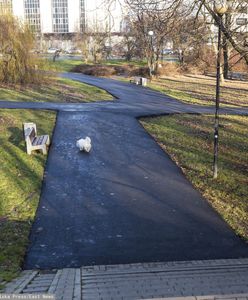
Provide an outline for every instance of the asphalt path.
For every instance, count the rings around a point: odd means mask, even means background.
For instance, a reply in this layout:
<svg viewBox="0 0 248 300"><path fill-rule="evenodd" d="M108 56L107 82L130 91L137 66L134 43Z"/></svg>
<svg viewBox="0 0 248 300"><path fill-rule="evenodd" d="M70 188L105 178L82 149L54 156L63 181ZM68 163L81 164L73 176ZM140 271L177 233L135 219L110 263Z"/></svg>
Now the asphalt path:
<svg viewBox="0 0 248 300"><path fill-rule="evenodd" d="M214 102L212 106L204 106L187 104L156 91L132 84L111 79L101 78L75 73L63 73L61 76L92 85L97 86L107 91L115 97L116 101L102 101L91 103L59 103L37 102L27 102L5 101L0 101L0 108L25 109L42 109L75 112L73 111L92 112L104 112L120 114L136 117L158 115L164 114L187 113L214 113ZM248 115L248 108L220 108L220 114L231 114Z"/></svg>
<svg viewBox="0 0 248 300"><path fill-rule="evenodd" d="M59 111L56 125L47 163L38 211L32 229L29 247L24 265L26 269L45 269L71 267L79 267L83 265L135 263L140 262L194 260L248 257L248 245L238 237L185 178L181 171L169 157L145 131L136 118L140 116L177 113L213 113L213 107L188 105L146 88L108 79L97 78L76 74L65 74L69 78L91 84L107 90L119 99L113 102L85 104L27 103L0 102L0 107L16 108L50 109ZM90 154L80 153L76 147L76 140L87 135L92 138L93 148ZM221 113L248 114L248 109L224 109Z"/></svg>

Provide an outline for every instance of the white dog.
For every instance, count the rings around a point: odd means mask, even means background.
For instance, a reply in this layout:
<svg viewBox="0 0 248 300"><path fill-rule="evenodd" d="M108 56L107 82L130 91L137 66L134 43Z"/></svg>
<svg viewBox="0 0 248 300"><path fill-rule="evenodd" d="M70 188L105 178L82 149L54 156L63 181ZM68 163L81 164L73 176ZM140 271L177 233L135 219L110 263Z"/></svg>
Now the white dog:
<svg viewBox="0 0 248 300"><path fill-rule="evenodd" d="M91 139L88 137L84 138L86 139L81 139L76 142L76 146L78 147L80 151L84 151L88 153L90 152L92 147L91 143Z"/></svg>

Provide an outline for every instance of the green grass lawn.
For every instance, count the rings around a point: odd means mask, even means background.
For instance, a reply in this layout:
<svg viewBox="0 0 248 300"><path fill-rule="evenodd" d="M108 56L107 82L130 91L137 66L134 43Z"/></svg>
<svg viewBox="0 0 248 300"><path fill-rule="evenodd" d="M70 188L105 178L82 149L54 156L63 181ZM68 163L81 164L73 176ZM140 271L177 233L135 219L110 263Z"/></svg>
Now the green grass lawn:
<svg viewBox="0 0 248 300"><path fill-rule="evenodd" d="M204 105L213 105L215 100L215 87L216 81L214 77L199 75L188 74L176 75L162 76L159 78L154 78L152 82L148 84L149 87L181 101L191 104ZM224 106L237 107L248 106L248 82L225 80L225 82L221 84L221 105ZM76 66L82 64L82 60L59 60L54 63L51 62L52 67L60 71L70 71ZM145 61L134 61L128 62L124 60L115 60L110 60L101 62L101 65L112 66L126 66L143 67L147 65ZM128 81L131 79L121 76L114 76L114 79L119 79L123 81Z"/></svg>
<svg viewBox="0 0 248 300"><path fill-rule="evenodd" d="M50 70L58 72L70 72L74 67L85 63L80 57L77 59L59 59L54 62L50 59L49 61L47 58L44 69L49 70ZM112 59L108 60L105 60L99 63L103 65L116 66L131 65L139 67L146 66L146 62L144 61L133 60L129 62L125 60L121 59ZM93 62L88 61L90 62L87 62L87 65L94 65Z"/></svg>
<svg viewBox="0 0 248 300"><path fill-rule="evenodd" d="M157 90L167 95L177 99L183 102L191 104L208 105L213 105L215 100L215 83L216 85L215 78L199 75L179 75L172 77L165 76L161 78L155 79L148 86L153 89ZM248 106L248 82L226 80L225 82L221 84L221 106L230 106L235 107Z"/></svg>
<svg viewBox="0 0 248 300"><path fill-rule="evenodd" d="M147 65L147 62L144 60L138 61L140 60L135 60L127 61L123 59L110 59L112 60L107 60L102 62L101 64L106 65L111 65L109 66L116 65L121 66L126 65L130 65L138 67L143 67Z"/></svg>
<svg viewBox="0 0 248 300"><path fill-rule="evenodd" d="M36 85L31 85L24 87L14 87L0 86L0 100L16 101L33 102L46 102L81 103L108 100L113 100L113 96L112 96L105 91L99 88L65 78L52 78L45 83L38 86Z"/></svg>
<svg viewBox="0 0 248 300"><path fill-rule="evenodd" d="M37 124L38 134L47 134L52 135L56 117L56 113L44 111L20 110L12 110L0 109L0 163L1 167L0 178L0 282L10 280L18 274L23 260L28 242L28 238L31 226L35 216L36 209L38 204L42 182L46 156L37 152L30 156L26 154L26 149L23 137L22 122L33 121Z"/></svg>
<svg viewBox="0 0 248 300"><path fill-rule="evenodd" d="M221 116L219 160L219 175L217 180L212 179L213 147L213 128L214 120L213 116L193 115L175 115L152 118L145 118L140 121L145 129L152 135L171 157L182 169L185 175L235 231L239 235L248 240L248 203L247 199L248 189L248 117L242 116Z"/></svg>
<svg viewBox="0 0 248 300"><path fill-rule="evenodd" d="M201 75L189 74L179 74L168 76L163 75L158 78L153 78L152 82L148 82L148 87L153 89L186 103L200 105L214 105L215 99L216 83L216 79L213 77ZM248 107L248 83L244 81L225 80L225 82L221 84L221 106L230 107ZM100 65L109 67L120 66L127 67L127 71L132 66L137 68L146 66L146 61L135 61L127 62L124 60L110 60L108 61L103 61ZM129 82L131 78L129 75L123 76L113 75L112 78L117 80Z"/></svg>
<svg viewBox="0 0 248 300"><path fill-rule="evenodd" d="M148 87L152 89L160 92L185 103L199 105L214 105L215 101L215 78L199 75L193 75L187 74L189 75L164 76L160 78L154 78L152 82L148 82ZM248 82L226 80L225 82L221 84L221 107L248 107ZM113 78L122 81L129 82L131 78L127 77L117 76Z"/></svg>
<svg viewBox="0 0 248 300"><path fill-rule="evenodd" d="M58 72L70 72L74 67L83 63L83 60L79 58L77 59L58 59L54 62L53 63L52 59L46 59L45 62L44 69L46 70L50 70Z"/></svg>

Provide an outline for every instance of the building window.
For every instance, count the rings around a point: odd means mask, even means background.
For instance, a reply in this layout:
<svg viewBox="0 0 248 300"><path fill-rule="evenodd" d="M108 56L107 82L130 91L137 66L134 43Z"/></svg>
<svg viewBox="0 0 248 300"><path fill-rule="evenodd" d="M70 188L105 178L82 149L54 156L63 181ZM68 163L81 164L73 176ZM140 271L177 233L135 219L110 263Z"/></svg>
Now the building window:
<svg viewBox="0 0 248 300"><path fill-rule="evenodd" d="M242 26L247 24L247 18L237 18L236 20L236 24Z"/></svg>
<svg viewBox="0 0 248 300"><path fill-rule="evenodd" d="M53 32L56 33L67 33L69 32L68 17L68 4L67 0L52 0L52 8L53 28Z"/></svg>
<svg viewBox="0 0 248 300"><path fill-rule="evenodd" d="M11 13L12 11L12 0L0 0L0 14L2 14Z"/></svg>
<svg viewBox="0 0 248 300"><path fill-rule="evenodd" d="M80 30L81 32L85 32L86 26L86 20L85 5L85 0L80 0Z"/></svg>
<svg viewBox="0 0 248 300"><path fill-rule="evenodd" d="M40 12L40 4L39 0L24 0L24 12L25 18L28 23L33 31L35 32L39 32L41 31Z"/></svg>

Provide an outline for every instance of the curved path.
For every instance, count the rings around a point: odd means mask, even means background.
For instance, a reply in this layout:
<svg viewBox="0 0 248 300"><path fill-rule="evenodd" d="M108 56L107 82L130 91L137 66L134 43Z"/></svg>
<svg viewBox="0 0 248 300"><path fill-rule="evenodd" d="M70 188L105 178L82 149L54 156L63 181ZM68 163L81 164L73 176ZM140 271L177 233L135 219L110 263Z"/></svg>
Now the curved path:
<svg viewBox="0 0 248 300"><path fill-rule="evenodd" d="M100 78L74 73L64 73L60 76L79 81L104 89L119 100L113 101L102 101L91 103L78 103L74 104L60 103L36 102L28 102L0 101L0 108L6 108L43 109L63 111L72 112L76 111L89 112L101 112L116 113L136 117L158 115L176 113L214 113L214 106L208 106L192 105L184 103L165 95L147 88L128 83L110 79ZM224 108L219 111L224 114L233 114L248 115L248 108Z"/></svg>
<svg viewBox="0 0 248 300"><path fill-rule="evenodd" d="M0 107L17 108L51 109L59 111L51 148L49 154L40 201L35 222L32 229L30 246L26 258L25 269L39 268L44 269L72 267L95 264L117 264L141 262L195 260L248 257L248 245L237 237L234 233L185 178L180 170L144 130L135 118L139 116L176 113L212 113L214 108L188 105L146 88L108 79L95 78L78 74L64 74L63 76L97 86L107 90L120 99L114 102L86 104L65 104L1 102ZM74 141L87 135L91 136L93 143L93 149L90 155L77 152ZM221 113L242 114L248 115L248 109L224 109Z"/></svg>

